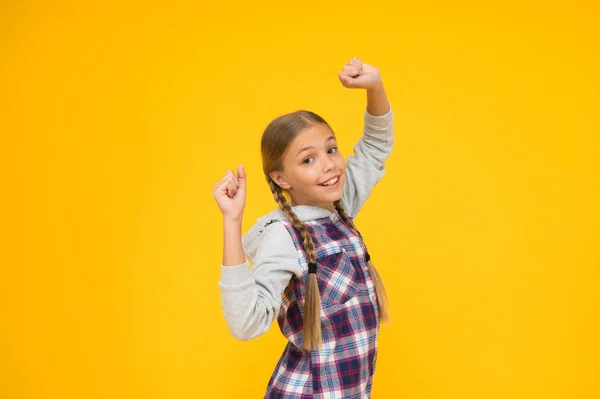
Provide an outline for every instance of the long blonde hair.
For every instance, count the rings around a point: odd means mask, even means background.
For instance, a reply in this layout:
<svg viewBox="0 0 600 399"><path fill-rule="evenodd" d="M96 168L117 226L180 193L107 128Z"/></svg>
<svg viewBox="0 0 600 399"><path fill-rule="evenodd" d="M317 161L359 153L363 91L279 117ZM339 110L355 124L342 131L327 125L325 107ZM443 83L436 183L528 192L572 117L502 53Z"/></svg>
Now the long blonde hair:
<svg viewBox="0 0 600 399"><path fill-rule="evenodd" d="M261 148L263 168L266 178L275 200L288 219L300 233L302 237L302 245L306 253L309 266L309 273L306 289L303 320L304 349L308 350L317 348L322 344L320 310L320 294L315 270L317 266L316 252L313 240L307 228L293 211L284 194L284 190L270 177L270 173L276 171L283 171L283 157L290 144L301 131L315 124L322 124L332 130L326 121L318 115L310 111L301 110L277 117L266 127L261 140ZM380 321L388 321L388 309L387 297L383 283L367 252L366 254L368 271L374 284L377 300ZM356 234L360 235L353 222L346 212L339 200L334 202L334 206L343 220Z"/></svg>

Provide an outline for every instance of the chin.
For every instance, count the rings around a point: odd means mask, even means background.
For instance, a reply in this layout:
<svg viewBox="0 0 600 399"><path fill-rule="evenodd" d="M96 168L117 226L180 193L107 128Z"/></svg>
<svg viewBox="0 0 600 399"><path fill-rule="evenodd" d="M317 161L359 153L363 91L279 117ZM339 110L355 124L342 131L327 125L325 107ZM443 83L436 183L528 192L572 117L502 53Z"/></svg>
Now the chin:
<svg viewBox="0 0 600 399"><path fill-rule="evenodd" d="M331 193L330 197L329 195L330 201L334 202L340 200L342 200L341 199L343 195L343 187L340 187L339 191L335 192L336 193Z"/></svg>
<svg viewBox="0 0 600 399"><path fill-rule="evenodd" d="M333 195L334 199L333 201L337 201L342 199L345 181L345 174L344 174L341 180L341 182L340 186Z"/></svg>

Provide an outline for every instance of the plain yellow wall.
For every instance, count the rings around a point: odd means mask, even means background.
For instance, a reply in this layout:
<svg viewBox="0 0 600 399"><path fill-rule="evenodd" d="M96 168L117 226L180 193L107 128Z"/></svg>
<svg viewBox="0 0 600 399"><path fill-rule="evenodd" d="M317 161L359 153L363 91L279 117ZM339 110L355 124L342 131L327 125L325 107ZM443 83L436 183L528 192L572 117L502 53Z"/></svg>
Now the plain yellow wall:
<svg viewBox="0 0 600 399"><path fill-rule="evenodd" d="M380 68L396 117L396 145L385 177L357 219L391 296L393 322L382 330L373 397L422 399L521 398L600 398L600 210L600 49L599 6L590 1L465 3L396 2L174 2L80 2L4 1L0 6L0 119L3 182L0 299L0 398L38 398L260 398L285 343L276 325L264 336L249 342L238 342L229 334L221 313L218 285L221 250L220 214L211 196L212 185L238 163L245 163L250 181L244 229L275 206L260 170L259 138L266 124L279 114L302 108L322 114L334 128L347 156L362 132L365 93L342 88L336 74L353 55Z"/></svg>

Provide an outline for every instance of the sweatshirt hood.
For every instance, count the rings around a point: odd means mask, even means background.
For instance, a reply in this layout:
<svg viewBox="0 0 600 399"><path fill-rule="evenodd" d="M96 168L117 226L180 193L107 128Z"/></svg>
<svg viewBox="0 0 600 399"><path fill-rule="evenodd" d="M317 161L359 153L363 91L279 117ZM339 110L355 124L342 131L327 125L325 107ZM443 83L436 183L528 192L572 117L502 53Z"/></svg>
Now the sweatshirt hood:
<svg viewBox="0 0 600 399"><path fill-rule="evenodd" d="M261 244L263 238L262 233L268 225L279 220L287 219L285 214L281 209L277 209L257 219L257 221L242 238L242 245L247 258L253 264L257 251ZM337 217L337 212L332 212L323 208L303 205L293 206L292 209L299 219L303 222L320 218Z"/></svg>

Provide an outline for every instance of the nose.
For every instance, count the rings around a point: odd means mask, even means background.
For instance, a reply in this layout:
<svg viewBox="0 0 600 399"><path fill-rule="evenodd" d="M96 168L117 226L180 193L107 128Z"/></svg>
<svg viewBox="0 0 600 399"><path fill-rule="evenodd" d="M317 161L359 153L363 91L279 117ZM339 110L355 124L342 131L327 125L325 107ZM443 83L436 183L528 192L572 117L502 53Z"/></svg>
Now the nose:
<svg viewBox="0 0 600 399"><path fill-rule="evenodd" d="M332 159L328 156L327 156L323 158L323 163L322 168L323 166L323 172L326 172L331 170L334 169L335 165L335 164Z"/></svg>

